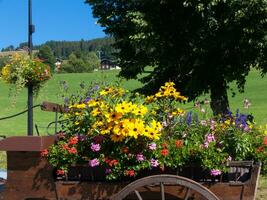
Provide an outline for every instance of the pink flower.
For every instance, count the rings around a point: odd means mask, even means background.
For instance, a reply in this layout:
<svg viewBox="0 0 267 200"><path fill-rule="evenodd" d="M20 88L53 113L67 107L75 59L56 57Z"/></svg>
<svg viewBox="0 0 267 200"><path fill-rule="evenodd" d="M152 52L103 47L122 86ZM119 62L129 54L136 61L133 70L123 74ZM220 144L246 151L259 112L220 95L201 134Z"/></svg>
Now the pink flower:
<svg viewBox="0 0 267 200"><path fill-rule="evenodd" d="M217 176L221 174L221 171L217 169L212 169L210 172L211 175L213 176Z"/></svg>
<svg viewBox="0 0 267 200"><path fill-rule="evenodd" d="M137 154L136 157L137 160L140 161L144 161L145 159L144 155L142 154Z"/></svg>
<svg viewBox="0 0 267 200"><path fill-rule="evenodd" d="M208 144L212 142L215 141L215 138L213 134L206 134L205 136L204 147L206 148L210 145Z"/></svg>
<svg viewBox="0 0 267 200"><path fill-rule="evenodd" d="M154 159L151 159L150 163L152 167L157 167L159 165L158 160Z"/></svg>
<svg viewBox="0 0 267 200"><path fill-rule="evenodd" d="M152 142L154 143L149 144L148 146L150 150L156 150L157 146L156 143Z"/></svg>
<svg viewBox="0 0 267 200"><path fill-rule="evenodd" d="M98 166L100 164L98 159L96 158L89 161L89 166L94 167Z"/></svg>
<svg viewBox="0 0 267 200"><path fill-rule="evenodd" d="M91 146L91 150L94 152L98 152L99 151L101 147L100 144L96 144L92 143Z"/></svg>

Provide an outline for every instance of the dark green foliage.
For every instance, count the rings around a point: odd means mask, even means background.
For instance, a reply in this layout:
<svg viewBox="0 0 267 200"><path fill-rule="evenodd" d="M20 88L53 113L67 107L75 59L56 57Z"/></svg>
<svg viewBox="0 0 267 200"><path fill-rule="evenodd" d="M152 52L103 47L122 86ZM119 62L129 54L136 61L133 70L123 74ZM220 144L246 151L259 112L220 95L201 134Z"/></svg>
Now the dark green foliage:
<svg viewBox="0 0 267 200"><path fill-rule="evenodd" d="M53 50L55 57L63 59L66 59L72 53L76 51L86 52L90 52L92 51L94 52L101 51L102 55L111 59L114 59L113 52L114 54L115 50L112 45L114 41L113 38L107 38L109 37L105 38L101 38L87 41L82 39L81 41L49 41L44 44L48 46ZM43 46L43 45L39 46L34 47L37 49Z"/></svg>
<svg viewBox="0 0 267 200"><path fill-rule="evenodd" d="M85 52L77 51L75 52L70 54L67 61L63 62L62 69L62 71L60 72L75 73L91 72L95 69L98 69L100 66L100 61L96 54L93 52Z"/></svg>
<svg viewBox="0 0 267 200"><path fill-rule="evenodd" d="M7 56L3 56L5 57L0 57L0 72L1 70L6 64L9 60L9 57Z"/></svg>
<svg viewBox="0 0 267 200"><path fill-rule="evenodd" d="M211 93L211 104L214 114L225 113L228 108L227 88L230 82L236 81L239 91L243 91L247 75L252 67L258 68L264 75L267 71L267 44L266 40L267 30L267 0L201 0L197 1L193 0L180 1L170 0L129 0L125 1L117 0L86 0L93 8L94 16L98 18L98 23L105 27L105 32L115 38L115 47L119 50L117 54L120 60L121 75L127 78L136 78L138 74L143 73L146 66L153 66L155 70L141 80L146 84L142 89L146 92L154 92L165 82L169 80L174 81L183 94L188 96L190 101L205 93Z"/></svg>
<svg viewBox="0 0 267 200"><path fill-rule="evenodd" d="M2 48L1 52L2 50L2 52L7 51L14 51L15 49L13 45L11 45L5 48Z"/></svg>
<svg viewBox="0 0 267 200"><path fill-rule="evenodd" d="M43 45L39 50L39 51L36 56L40 59L46 64L50 66L51 70L54 71L55 65L56 60L50 47L46 45Z"/></svg>

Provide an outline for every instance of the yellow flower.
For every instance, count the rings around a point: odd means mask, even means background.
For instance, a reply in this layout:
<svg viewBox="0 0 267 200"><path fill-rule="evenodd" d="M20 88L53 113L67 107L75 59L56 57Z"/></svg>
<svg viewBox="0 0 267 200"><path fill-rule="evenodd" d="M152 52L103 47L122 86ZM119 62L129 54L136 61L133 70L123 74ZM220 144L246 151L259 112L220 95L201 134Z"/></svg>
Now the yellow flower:
<svg viewBox="0 0 267 200"><path fill-rule="evenodd" d="M136 109L133 109L132 113L136 114L134 115L144 116L147 112L148 111L147 107L146 107L142 105L139 105L141 106L134 108Z"/></svg>
<svg viewBox="0 0 267 200"><path fill-rule="evenodd" d="M144 124L143 120L137 119L131 120L131 123L128 124L129 133L127 134L131 137L134 137L136 139L139 137L137 136L143 135L144 129Z"/></svg>
<svg viewBox="0 0 267 200"><path fill-rule="evenodd" d="M183 116L185 113L185 111L179 108L177 110L172 112L172 115L175 116Z"/></svg>
<svg viewBox="0 0 267 200"><path fill-rule="evenodd" d="M125 114L131 112L132 110L132 103L130 102L122 101L124 102L120 103L115 106L115 111L119 113Z"/></svg>
<svg viewBox="0 0 267 200"><path fill-rule="evenodd" d="M109 113L105 115L107 119L108 122L112 122L118 120L122 117L122 114L117 112L113 112Z"/></svg>
<svg viewBox="0 0 267 200"><path fill-rule="evenodd" d="M87 103L89 107L93 107L97 106L102 102L98 99L92 99L87 102Z"/></svg>
<svg viewBox="0 0 267 200"><path fill-rule="evenodd" d="M162 130L163 127L162 127L161 123L154 120L152 120L151 124L151 128L155 129L153 130L157 132L158 132Z"/></svg>
<svg viewBox="0 0 267 200"><path fill-rule="evenodd" d="M100 95L103 96L110 94L114 91L113 88L109 87L105 88L104 90L100 91Z"/></svg>
<svg viewBox="0 0 267 200"><path fill-rule="evenodd" d="M86 104L83 103L81 104L76 105L76 106L78 109L82 109L86 108Z"/></svg>
<svg viewBox="0 0 267 200"><path fill-rule="evenodd" d="M111 140L114 142L118 142L123 141L124 137L123 135L118 135L114 134L111 136Z"/></svg>
<svg viewBox="0 0 267 200"><path fill-rule="evenodd" d="M7 65L3 67L2 70L2 76L4 80L7 80L10 73L10 71L9 67L10 69L9 65Z"/></svg>
<svg viewBox="0 0 267 200"><path fill-rule="evenodd" d="M150 103L154 101L155 99L155 98L152 94L151 96L147 96L145 100L146 103Z"/></svg>
<svg viewBox="0 0 267 200"><path fill-rule="evenodd" d="M94 117L100 114L100 112L99 108L94 108L91 113L93 117L94 115Z"/></svg>

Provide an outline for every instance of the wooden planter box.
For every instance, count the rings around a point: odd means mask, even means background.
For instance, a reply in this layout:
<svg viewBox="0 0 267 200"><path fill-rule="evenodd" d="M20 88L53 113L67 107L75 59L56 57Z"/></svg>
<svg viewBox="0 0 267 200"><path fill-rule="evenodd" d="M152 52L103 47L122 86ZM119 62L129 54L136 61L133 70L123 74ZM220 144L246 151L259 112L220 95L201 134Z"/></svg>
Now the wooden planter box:
<svg viewBox="0 0 267 200"><path fill-rule="evenodd" d="M115 182L99 181L94 175L96 169L92 169L78 166L71 171L68 177L68 181L55 179L53 175L53 168L49 165L45 159L41 159L40 152L54 143L54 136L26 136L22 137L11 137L0 141L0 151L7 151L7 180L4 192L4 200L21 200L26 199L31 200L53 200L60 199L69 200L88 199L93 200L108 199L118 192L132 180L123 180ZM256 192L258 179L260 170L260 164L253 164L250 162L233 162L230 167L230 173L214 178L203 176L203 171L197 171L198 169L190 167L166 172L155 171L151 174L164 173L170 173L191 178L204 185L222 200L254 200ZM179 196L177 186L168 186L165 191L170 195L170 199ZM158 192L159 189L149 187L143 189L143 193L149 191L148 199L154 199L153 194ZM145 177L149 172L144 172Z"/></svg>

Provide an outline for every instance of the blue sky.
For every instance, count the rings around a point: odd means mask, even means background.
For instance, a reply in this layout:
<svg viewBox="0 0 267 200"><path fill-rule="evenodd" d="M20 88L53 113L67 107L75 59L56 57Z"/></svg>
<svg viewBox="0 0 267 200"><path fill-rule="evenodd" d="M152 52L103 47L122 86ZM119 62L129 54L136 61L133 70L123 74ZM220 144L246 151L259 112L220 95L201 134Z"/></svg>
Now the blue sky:
<svg viewBox="0 0 267 200"><path fill-rule="evenodd" d="M35 32L33 35L33 43L34 45L43 43L50 40L60 40L73 41L82 39L87 40L106 36L105 35L102 28L95 24L96 19L92 17L92 12L88 4L84 4L84 0L32 0L32 7L33 23L35 26ZM17 46L22 42L27 42L28 38L28 0L0 0L0 49L9 45Z"/></svg>

